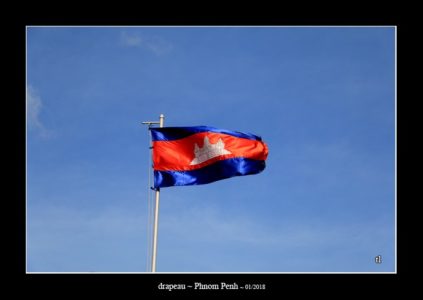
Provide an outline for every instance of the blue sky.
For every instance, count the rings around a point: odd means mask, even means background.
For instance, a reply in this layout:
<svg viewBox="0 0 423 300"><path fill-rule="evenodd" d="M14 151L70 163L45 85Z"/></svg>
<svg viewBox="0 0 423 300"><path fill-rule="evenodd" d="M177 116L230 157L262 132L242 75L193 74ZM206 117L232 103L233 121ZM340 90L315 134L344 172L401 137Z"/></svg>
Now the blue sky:
<svg viewBox="0 0 423 300"><path fill-rule="evenodd" d="M147 246L149 135L141 121L157 120L160 113L164 113L166 126L205 125L258 134L268 144L269 152L266 169L258 175L239 177L200 186L163 188L161 197L157 272L395 272L395 27L27 27L27 272L145 272L147 267ZM375 264L374 257L382 255L382 264Z"/></svg>

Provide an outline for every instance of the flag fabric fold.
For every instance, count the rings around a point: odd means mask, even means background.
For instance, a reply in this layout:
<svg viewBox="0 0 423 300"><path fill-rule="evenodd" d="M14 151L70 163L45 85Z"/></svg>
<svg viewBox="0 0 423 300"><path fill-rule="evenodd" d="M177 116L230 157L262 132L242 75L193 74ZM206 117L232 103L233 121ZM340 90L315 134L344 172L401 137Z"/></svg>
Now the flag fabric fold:
<svg viewBox="0 0 423 300"><path fill-rule="evenodd" d="M205 184L236 176L241 176L259 173L265 169L265 163L268 153L267 146L260 137L252 134L233 131L206 126L196 126L192 127L174 127L150 128L152 134L153 150L154 188Z"/></svg>

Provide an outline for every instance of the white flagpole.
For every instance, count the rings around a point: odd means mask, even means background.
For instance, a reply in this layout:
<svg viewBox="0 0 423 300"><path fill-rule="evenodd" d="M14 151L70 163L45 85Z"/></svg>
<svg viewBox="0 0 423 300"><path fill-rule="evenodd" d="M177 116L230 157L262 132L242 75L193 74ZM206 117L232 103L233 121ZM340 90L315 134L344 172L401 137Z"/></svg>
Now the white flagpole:
<svg viewBox="0 0 423 300"><path fill-rule="evenodd" d="M151 272L156 272L156 268L157 248L158 226L159 210L160 189L161 188L157 188L155 194L155 212L154 219L153 240L153 246L152 257ZM159 122L159 126L162 127L164 126L164 116L162 113L160 116Z"/></svg>
<svg viewBox="0 0 423 300"><path fill-rule="evenodd" d="M156 189L155 198L155 210L154 221L153 234L152 257L151 268L151 272L156 272L156 267L157 247L158 225L159 207L160 189L158 188ZM150 121L142 122L143 125L148 125L150 129L152 124L159 124L159 128L164 126L164 115L160 113L159 122L155 121ZM150 145L150 150L152 147L152 142Z"/></svg>

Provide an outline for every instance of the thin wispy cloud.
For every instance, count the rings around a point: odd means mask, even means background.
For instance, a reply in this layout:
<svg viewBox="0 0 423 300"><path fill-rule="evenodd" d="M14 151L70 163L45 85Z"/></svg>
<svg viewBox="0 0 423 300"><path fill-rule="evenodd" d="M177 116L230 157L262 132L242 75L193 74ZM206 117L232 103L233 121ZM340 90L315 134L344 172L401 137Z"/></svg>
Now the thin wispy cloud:
<svg viewBox="0 0 423 300"><path fill-rule="evenodd" d="M221 210L206 205L204 206L162 214L160 222L162 252L172 247L169 253L176 253L181 261L191 259L192 264L183 271L194 271L203 270L221 272L228 269L228 265L216 263L231 255L232 264L237 260L237 267L232 267L232 271L336 271L356 271L353 261L363 259L364 254L368 256L368 270L376 267L373 262L373 253L377 254L389 242L391 231L383 220L371 220L359 223L353 221L335 225L327 220L303 221L293 218L278 222L267 222L249 215L242 214L229 217ZM270 266L262 256L255 257L255 253L262 251L274 256L274 263ZM198 253L195 259L188 257L204 247L216 250L213 254L206 254ZM239 256L220 251L224 247L228 249L243 249L243 254ZM331 254L317 262L312 257L326 251ZM326 263L339 260L342 255L346 260L340 260L337 266L325 267ZM308 262L308 267L304 268L299 261L305 257ZM185 267L171 261L166 263L178 265L175 270ZM389 257L393 254L385 250L382 255ZM215 257L210 260L201 259L201 257ZM385 267L393 265L391 260ZM184 249L195 249L188 252Z"/></svg>
<svg viewBox="0 0 423 300"><path fill-rule="evenodd" d="M121 35L121 40L124 46L131 47L141 47L143 43L143 41L141 37L133 34L131 35L126 32L122 32Z"/></svg>
<svg viewBox="0 0 423 300"><path fill-rule="evenodd" d="M335 228L322 222L310 224L293 220L286 222L281 222L279 227L274 227L264 223L260 223L250 216L234 216L229 219L220 215L224 214L215 209L208 207L204 207L200 210L198 207L182 213L167 215L161 219L161 226L162 230L179 239L192 240L188 237L195 237L195 241L201 242L222 243L241 243L252 246L256 246L260 245L269 247L300 248L315 246L327 247L348 242L352 246L354 245L359 247L358 243L364 241L368 242L369 238L366 233L367 228L376 228L379 235L383 235L386 228L383 226L375 226L379 222L374 220L374 224L367 224L358 226L357 224L346 224ZM372 231L374 238L376 234Z"/></svg>
<svg viewBox="0 0 423 300"><path fill-rule="evenodd" d="M168 41L158 36L142 36L141 34L133 33L130 34L124 30L121 34L121 43L126 47L133 47L147 50L152 53L158 56L167 54L171 52L174 46Z"/></svg>
<svg viewBox="0 0 423 300"><path fill-rule="evenodd" d="M157 36L154 36L146 40L146 47L151 51L157 55L163 55L168 53L171 52L172 48L173 48L172 44L162 38Z"/></svg>
<svg viewBox="0 0 423 300"><path fill-rule="evenodd" d="M39 136L43 138L49 138L53 136L53 132L45 127L45 126L41 120L40 115L43 108L43 104L41 98L35 88L30 85L27 88L27 120L29 129L35 132Z"/></svg>

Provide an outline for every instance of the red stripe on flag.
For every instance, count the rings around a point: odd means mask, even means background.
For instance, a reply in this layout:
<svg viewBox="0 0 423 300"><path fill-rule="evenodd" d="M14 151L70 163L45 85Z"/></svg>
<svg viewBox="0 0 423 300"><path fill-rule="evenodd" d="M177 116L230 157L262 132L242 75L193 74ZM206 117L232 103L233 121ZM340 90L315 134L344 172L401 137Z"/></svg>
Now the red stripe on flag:
<svg viewBox="0 0 423 300"><path fill-rule="evenodd" d="M268 153L268 149L266 144L261 141L240 138L229 135L211 132L201 132L182 139L170 141L159 141L153 142L153 157L154 169L160 171L185 171L198 169L206 166L218 161L236 157L241 157L258 160L266 160ZM203 159L209 155L203 153L205 141L205 137L207 137L212 148L216 148L219 144L220 139L223 144L224 154L205 160ZM201 157L196 159L195 150L197 145ZM225 153L230 152L230 154Z"/></svg>

